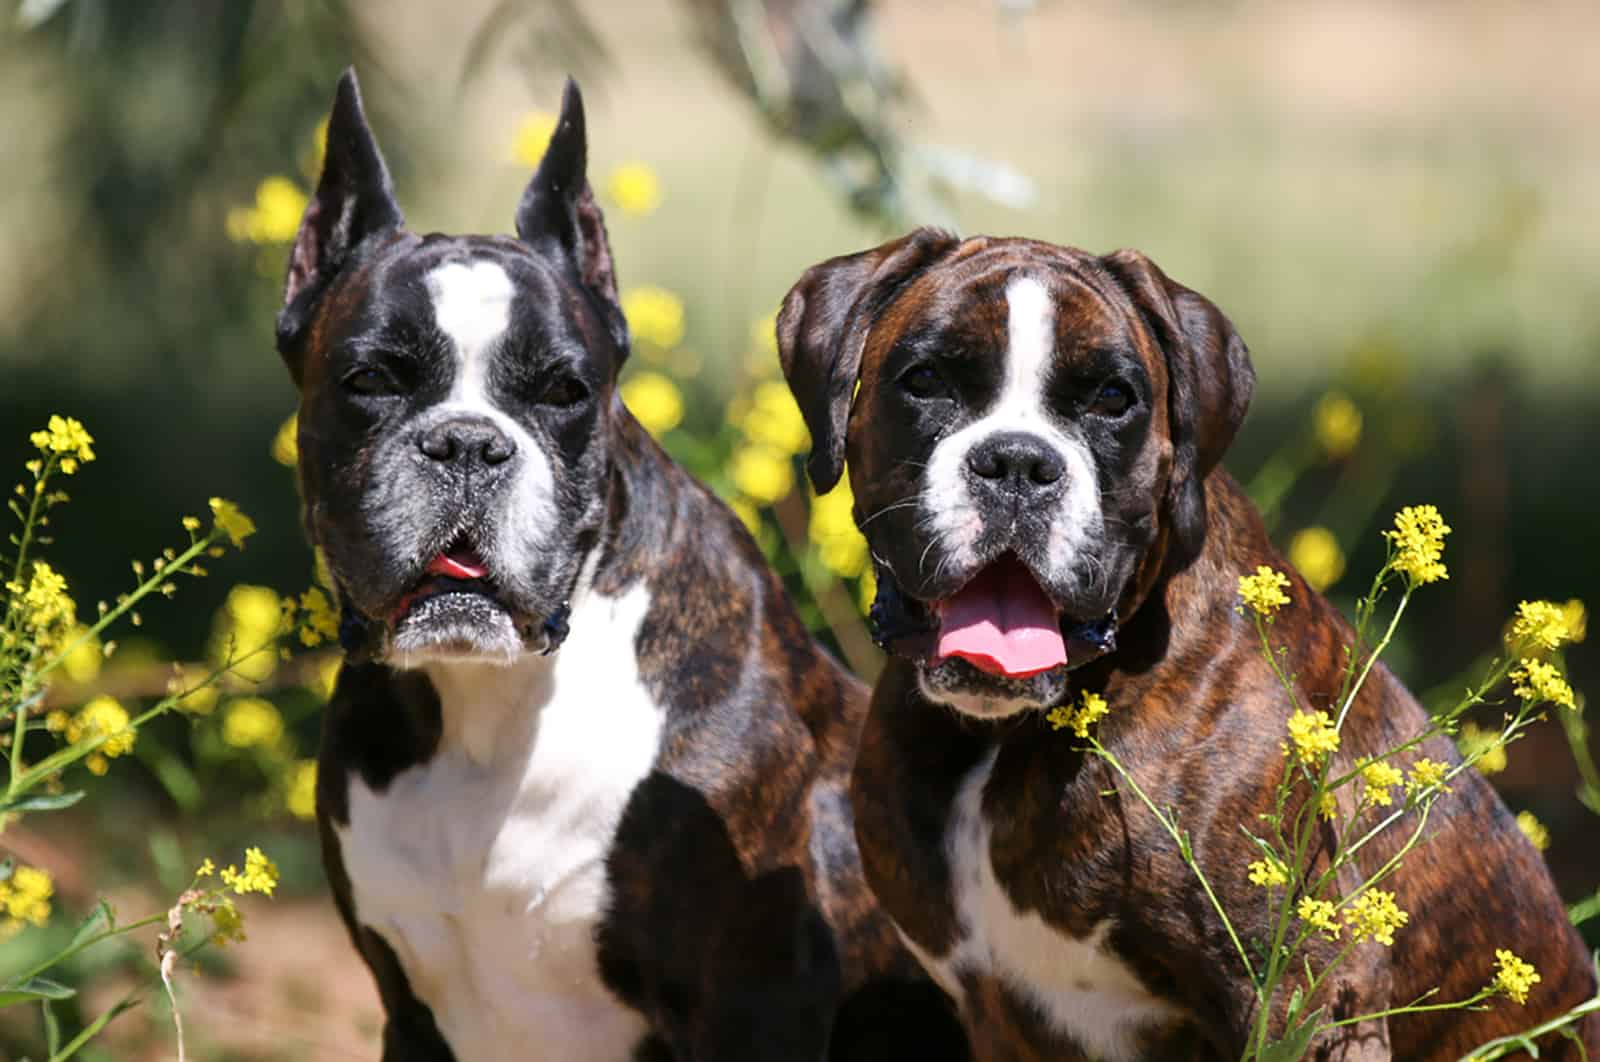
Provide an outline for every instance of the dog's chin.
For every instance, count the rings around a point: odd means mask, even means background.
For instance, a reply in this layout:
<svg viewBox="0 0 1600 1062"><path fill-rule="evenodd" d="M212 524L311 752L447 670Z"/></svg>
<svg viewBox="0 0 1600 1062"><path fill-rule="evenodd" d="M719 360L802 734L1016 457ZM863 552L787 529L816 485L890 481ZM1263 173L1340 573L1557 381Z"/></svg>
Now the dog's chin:
<svg viewBox="0 0 1600 1062"><path fill-rule="evenodd" d="M949 657L936 661L930 660L918 665L917 678L921 694L930 701L947 706L965 716L983 720L1000 720L1031 710L1046 708L1060 702L1069 690L1069 669L1064 666L1021 678L991 674L960 658Z"/></svg>
<svg viewBox="0 0 1600 1062"><path fill-rule="evenodd" d="M478 662L510 665L530 649L515 618L505 606L487 594L468 591L452 591L431 595L411 605L394 625L389 645L389 656L400 667L411 668L430 662Z"/></svg>

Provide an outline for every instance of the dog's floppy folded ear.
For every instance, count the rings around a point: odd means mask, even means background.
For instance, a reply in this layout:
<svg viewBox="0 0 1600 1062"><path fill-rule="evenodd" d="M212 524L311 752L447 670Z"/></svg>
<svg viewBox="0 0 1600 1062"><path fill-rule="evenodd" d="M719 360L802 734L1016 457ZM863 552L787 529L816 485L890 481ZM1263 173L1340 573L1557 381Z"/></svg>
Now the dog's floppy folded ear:
<svg viewBox="0 0 1600 1062"><path fill-rule="evenodd" d="M1203 480L1221 459L1241 425L1253 393L1255 378L1247 348L1227 317L1210 300L1167 277L1151 260L1138 251L1122 250L1101 259L1102 264L1121 284L1162 347L1168 371L1168 409L1174 452L1167 496L1167 514L1179 564L1195 556L1204 540L1206 513Z"/></svg>
<svg viewBox="0 0 1600 1062"><path fill-rule="evenodd" d="M777 319L776 331L782 367L813 440L807 471L820 494L835 486L844 467L846 425L870 325L909 281L958 242L956 237L939 230L924 228L870 250L825 261L808 269L787 294Z"/></svg>
<svg viewBox="0 0 1600 1062"><path fill-rule="evenodd" d="M520 239L546 253L566 259L599 305L606 327L622 356L629 351L628 332L618 296L613 259L601 211L586 175L587 155L586 126L582 96L576 83L570 77L565 84L559 121L536 172L521 197L516 216L516 230Z"/></svg>
<svg viewBox="0 0 1600 1062"><path fill-rule="evenodd" d="M282 306L277 319L277 345L298 384L301 371L300 348L316 304L332 280L366 238L401 227L405 220L395 199L388 169L364 114L359 87L353 68L347 68L339 80L327 130L325 160L316 192L308 204L290 252Z"/></svg>

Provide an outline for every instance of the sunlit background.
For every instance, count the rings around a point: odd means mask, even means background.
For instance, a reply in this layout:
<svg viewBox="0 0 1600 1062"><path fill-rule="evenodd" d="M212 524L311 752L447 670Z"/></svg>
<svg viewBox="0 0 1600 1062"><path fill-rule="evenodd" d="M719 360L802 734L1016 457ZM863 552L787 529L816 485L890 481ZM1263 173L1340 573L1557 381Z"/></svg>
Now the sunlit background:
<svg viewBox="0 0 1600 1062"><path fill-rule="evenodd" d="M1595 534L1600 503L1600 125L1600 9L1587 3L964 0L459 0L449 4L231 0L179 5L103 0L24 0L0 5L0 462L22 480L30 433L56 412L83 420L98 457L72 480L49 553L85 614L134 584L128 563L184 541L178 520L221 494L255 518L257 534L117 635L112 656L88 654L50 697L66 709L104 693L133 709L162 695L176 660L196 673L229 642L270 637L280 604L317 581L298 523L287 423L297 399L271 343L283 262L319 160L318 129L340 70L353 61L413 229L506 233L569 71L581 81L590 111L591 177L605 206L635 346L623 396L670 451L738 507L822 636L863 673L877 667L859 612L872 593L844 494L813 501L799 472L807 441L778 374L770 315L803 267L925 223L1046 239L1100 251L1134 245L1226 310L1250 346L1258 374L1256 403L1227 464L1259 501L1283 549L1347 609L1383 558L1380 531L1402 504L1436 503L1451 525L1448 582L1421 591L1389 661L1427 701L1454 699L1476 674L1520 599L1600 602ZM180 988L193 1058L376 1058L377 999L324 894L309 800L317 721L334 662L290 637L288 661L267 653L219 695L144 729L75 809L6 826L0 850L53 875L51 918L0 943L0 978L61 944L100 894L131 915L163 910L203 857L261 844L284 871L276 899L251 904L248 942L216 953ZM1543 723L1494 778L1512 808L1538 817L1566 900L1595 892L1594 814L1575 799L1581 772L1562 727ZM149 940L82 953L64 972L81 994L54 1007L68 1036L149 976ZM78 1058L170 1057L171 1024L157 991ZM0 1009L0 1056L45 1055L37 1010ZM1593 641L1567 653L1574 686L1600 689Z"/></svg>

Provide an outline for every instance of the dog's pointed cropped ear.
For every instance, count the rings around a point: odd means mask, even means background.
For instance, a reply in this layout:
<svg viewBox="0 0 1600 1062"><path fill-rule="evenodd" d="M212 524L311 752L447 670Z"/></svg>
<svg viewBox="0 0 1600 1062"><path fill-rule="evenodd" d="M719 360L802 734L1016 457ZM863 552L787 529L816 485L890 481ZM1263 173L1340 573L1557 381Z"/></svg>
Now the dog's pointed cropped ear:
<svg viewBox="0 0 1600 1062"><path fill-rule="evenodd" d="M569 78L565 84L560 116L540 164L521 197L516 216L516 230L520 239L546 253L567 259L599 305L608 331L624 357L629 349L628 334L618 295L614 264L602 213L586 175L587 154L586 125L582 96L576 82Z"/></svg>
<svg viewBox="0 0 1600 1062"><path fill-rule="evenodd" d="M908 283L958 242L957 238L939 230L924 228L865 252L834 258L809 268L787 294L777 318L777 339L782 367L813 441L807 469L817 492L824 493L838 483L845 461L846 426L870 324Z"/></svg>
<svg viewBox="0 0 1600 1062"><path fill-rule="evenodd" d="M1138 251L1124 250L1102 258L1102 264L1120 282L1163 349L1168 373L1168 413L1174 452L1167 496L1168 518L1179 564L1197 554L1204 540L1206 517L1204 479L1221 460L1242 423L1253 394L1255 378L1247 348L1228 318L1210 300L1167 277L1152 261Z"/></svg>
<svg viewBox="0 0 1600 1062"><path fill-rule="evenodd" d="M348 67L339 81L327 129L325 159L316 192L308 204L290 252L282 306L277 321L277 344L298 384L299 380L301 345L316 304L332 280L366 238L402 227L405 220L395 199L389 172L366 118L354 69Z"/></svg>

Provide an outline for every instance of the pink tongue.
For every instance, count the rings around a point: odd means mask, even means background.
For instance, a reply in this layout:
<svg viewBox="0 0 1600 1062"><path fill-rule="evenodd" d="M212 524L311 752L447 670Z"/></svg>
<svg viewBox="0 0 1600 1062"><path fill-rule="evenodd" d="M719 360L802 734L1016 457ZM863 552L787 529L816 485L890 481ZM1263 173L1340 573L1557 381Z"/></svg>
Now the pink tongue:
<svg viewBox="0 0 1600 1062"><path fill-rule="evenodd" d="M959 657L988 673L1017 678L1027 677L1066 664L1067 656L1056 610L1034 579L1018 561L1008 557L979 573L969 584L943 603L938 658Z"/></svg>
<svg viewBox="0 0 1600 1062"><path fill-rule="evenodd" d="M470 553L453 555L441 553L433 558L426 567L427 573L465 580L483 578L489 574L487 569L475 555Z"/></svg>

